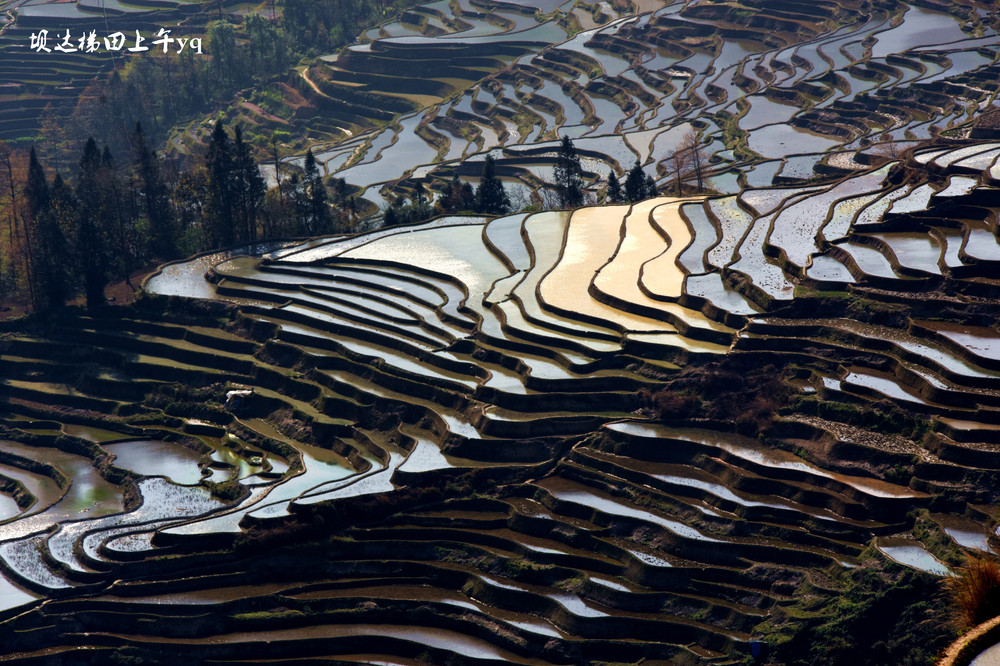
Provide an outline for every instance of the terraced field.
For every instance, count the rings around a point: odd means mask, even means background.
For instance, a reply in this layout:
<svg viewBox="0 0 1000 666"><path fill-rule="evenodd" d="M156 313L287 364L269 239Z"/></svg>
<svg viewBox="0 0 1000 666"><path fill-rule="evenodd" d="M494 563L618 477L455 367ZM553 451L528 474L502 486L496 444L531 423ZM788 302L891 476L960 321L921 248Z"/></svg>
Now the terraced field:
<svg viewBox="0 0 1000 666"><path fill-rule="evenodd" d="M0 6L0 141L34 140L40 129L43 112L47 110L56 118L68 116L77 108L79 100L93 81L115 68L121 68L133 55L124 49L118 52L107 51L102 46L93 52L60 52L54 48L61 44L68 30L71 37L70 49L78 49L81 36L95 30L100 45L105 37L119 30L133 39L126 46L134 47L134 31L138 30L151 41L160 28L169 29L174 37L204 37L205 13L216 6L204 0L137 0L123 3L112 0L79 0L75 2L49 2L37 0L3 0ZM47 30L46 51L32 48L31 36Z"/></svg>
<svg viewBox="0 0 1000 666"><path fill-rule="evenodd" d="M740 663L805 588L821 607L840 594L837 575L861 564L947 575L963 550L984 550L997 514L1000 342L994 318L998 291L994 165L1000 146L983 144L970 164L970 145L941 145L822 186L743 190L737 197L659 198L637 204L486 218L456 217L320 242L251 248L168 265L146 283L147 298L132 308L98 315L68 314L37 331L13 330L4 335L0 475L3 659L29 663L180 657L228 664L287 657L397 663L476 661L532 664L685 659L706 663ZM679 399L694 386L702 397L674 410L655 397ZM762 416L751 401L771 396L780 413Z"/></svg>
<svg viewBox="0 0 1000 666"><path fill-rule="evenodd" d="M997 220L1000 148L988 121L998 72L995 15L978 3L722 2L575 3L455 0L424 4L366 34L362 43L303 64L272 87L293 103L278 109L253 98L227 115L267 129L275 121L313 147L327 174L345 178L375 207L421 180L433 191L456 174L474 182L487 152L526 204L552 175L559 135L574 138L595 200L607 175L641 164L673 193L671 157L691 131L710 159L698 196L661 196L634 204L544 212L538 206L504 217L455 216L362 234L240 248L166 265L144 285L146 296L134 306L4 327L0 344L0 660L21 663L244 663L288 659L309 663L744 663L825 616L855 568L938 579L993 538L1000 484L1000 354ZM96 4L20 4L2 39L26 44L32 11L90 12ZM2 109L47 104L59 61L47 55L38 89L17 88ZM173 139L187 151L204 138L197 120ZM20 120L0 127L0 137L21 136Z"/></svg>
<svg viewBox="0 0 1000 666"><path fill-rule="evenodd" d="M934 135L989 135L992 129L977 126L974 115L991 104L998 70L995 16L985 2L904 3L769 1L765 10L757 4L652 0L636 3L549 2L544 4L487 0L440 0L417 6L364 34L360 42L339 52L308 59L262 89L237 98L224 115L257 142L279 129L288 136L289 165L301 165L306 146L312 147L327 174L345 178L371 205L361 208L372 216L395 195L412 193L418 179L435 192L455 175L475 181L489 152L521 202L530 204L540 185L551 180L559 136L570 136L583 156L590 193L599 200L609 171L625 172L638 160L664 187L672 183L671 157L690 131L711 160L704 175L717 192L737 194L741 187L796 183L821 175L845 175L874 154L891 154ZM0 36L8 83L0 100L0 140L30 137L37 133L39 112L49 105L69 111L91 78L115 64L108 54L37 53L28 49L31 31L65 25L75 33L85 28L157 30L162 25L182 34L201 35L215 8L215 2L103 3L9 2L1 6L19 16ZM169 151L195 152L209 137L215 113L173 130ZM266 10L246 2L227 6L234 20L250 9Z"/></svg>
<svg viewBox="0 0 1000 666"><path fill-rule="evenodd" d="M420 4L400 20L367 32L365 42L312 62L266 94L295 97L283 108L259 99L259 105L283 120L282 130L304 134L328 174L346 179L378 210L397 195L410 195L418 180L434 192L456 175L475 182L487 153L496 159L502 175L527 203L538 198L538 185L551 182L559 137L570 136L583 157L590 195L599 201L609 172L624 173L638 160L665 190L673 185L672 158L690 131L711 160L702 176L717 192L737 194L741 187L800 183L818 176L841 176L865 166L873 156L894 154L932 136L988 135L993 130L978 126L973 117L992 102L998 69L995 16L985 3L896 3L775 1L762 4L652 0L618 12L608 3L555 3L541 9L523 2L460 1ZM273 121L244 104L230 111L228 121L269 128ZM203 123L187 136L190 145L205 141L209 127ZM301 165L302 155L287 160Z"/></svg>

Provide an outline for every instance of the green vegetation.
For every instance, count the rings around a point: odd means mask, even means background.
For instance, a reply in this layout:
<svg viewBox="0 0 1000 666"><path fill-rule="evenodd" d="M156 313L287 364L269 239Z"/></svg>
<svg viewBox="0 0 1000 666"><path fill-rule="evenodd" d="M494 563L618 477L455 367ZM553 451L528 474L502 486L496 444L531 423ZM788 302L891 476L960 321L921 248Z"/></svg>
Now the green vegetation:
<svg viewBox="0 0 1000 666"><path fill-rule="evenodd" d="M881 301L850 291L819 291L800 286L795 289L796 305L803 313L815 312L815 316L831 317L844 316L863 322L876 322L884 324L902 324L912 307L906 304Z"/></svg>
<svg viewBox="0 0 1000 666"><path fill-rule="evenodd" d="M113 71L106 80L96 80L87 88L71 116L51 114L43 124L44 147L46 160L61 167L68 165L80 137L93 136L99 145L108 145L115 155L129 152L128 131L138 122L147 130L151 145L162 145L174 127L207 112L229 105L239 91L258 86L271 104L280 105L283 100L266 87L302 58L310 58L342 48L371 26L394 17L417 0L286 0L272 19L258 13L228 14L206 25L205 52L212 57L202 57L187 49L182 53L148 53L143 57L129 58L122 69Z"/></svg>
<svg viewBox="0 0 1000 666"><path fill-rule="evenodd" d="M563 136L555 168L555 182L559 206L564 209L576 208L583 204L584 198L582 170L579 156L570 138Z"/></svg>
<svg viewBox="0 0 1000 666"><path fill-rule="evenodd" d="M104 288L113 280L129 280L136 271L154 262L268 238L327 234L349 228L357 219L354 201L342 180L333 179L331 195L309 150L301 175L297 171L269 192L239 126L231 136L222 120L215 123L211 142L196 166L180 172L169 168L148 146L142 126L136 125L132 137L131 161L117 163L109 147L100 150L93 136L86 141L74 184L65 181L57 171L49 180L33 147L23 168L24 156L8 149L0 154L6 197L0 203L7 211L5 236L13 240L0 248L0 297L29 297L34 309L51 309L75 298L80 287L90 308L105 303Z"/></svg>
<svg viewBox="0 0 1000 666"><path fill-rule="evenodd" d="M822 585L835 587L836 595L831 602L825 591L808 582L801 583L793 595L793 600L776 611L768 622L757 627L756 631L770 646L769 663L779 663L791 666L817 666L821 664L855 664L859 666L878 666L886 664L904 664L910 666L931 666L953 637L952 631L941 622L939 582L932 576L891 563L870 549L861 560L861 566L847 571L839 571Z"/></svg>
<svg viewBox="0 0 1000 666"><path fill-rule="evenodd" d="M790 413L799 413L817 416L824 419L841 422L887 434L898 434L911 439L918 439L931 430L931 423L925 418L907 412L888 401L862 405L841 402L825 401L812 396L798 397L786 410Z"/></svg>
<svg viewBox="0 0 1000 666"><path fill-rule="evenodd" d="M510 211L510 202L505 187L496 173L495 161L491 155L487 155L485 159L479 186L476 190L476 212L491 215L503 215Z"/></svg>
<svg viewBox="0 0 1000 666"><path fill-rule="evenodd" d="M640 163L637 159L632 169L628 173L624 185L624 200L630 203L635 203L656 196L656 187L655 182L652 177L645 173Z"/></svg>
<svg viewBox="0 0 1000 666"><path fill-rule="evenodd" d="M385 211L383 225L390 226L400 224L410 224L426 220L436 215L447 214L472 213L499 216L511 211L511 203L502 180L497 176L495 162L491 156L487 154L478 187L473 188L471 184L461 182L456 174L443 188L437 200L432 204L422 181L416 181L411 202L402 197L396 199Z"/></svg>
<svg viewBox="0 0 1000 666"><path fill-rule="evenodd" d="M428 40L385 40L330 60L302 62L288 81L277 64L315 55L409 4L284 0L279 19L232 15L210 26L211 58L188 68L182 87L183 63L153 59L92 90L116 110L71 168L39 151L0 150L0 288L32 301L37 315L5 325L0 344L1 493L69 527L3 543L4 575L51 600L5 614L0 630L7 651L75 662L328 660L384 653L387 660L447 663L469 659L463 639L540 663L930 664L951 635L938 593L942 563L957 570L953 593L965 623L995 615L999 574L989 557L964 562L965 545L991 534L999 466L996 358L994 259L969 259L995 229L980 192L933 198L914 216L889 216L885 233L911 235L876 248L888 262L878 279L844 278L811 257L848 264L850 223L823 245L834 190L855 180L784 192L769 187L775 177L804 181L811 165L798 156L748 169L750 133L724 109L689 122L667 114L724 108L729 91L708 82L721 61L689 73L680 62L720 54L724 32L709 22L745 7L703 2L597 33L577 49L511 46L494 36L472 49ZM373 238L307 240L305 253L261 261L219 254L169 266L149 282L149 294L125 308L101 307L108 282L183 253L272 238L371 229L359 188L386 182L384 223L412 223L450 212L500 216L525 203L503 184L519 178L545 206L578 208L597 187L580 154L620 170L635 153L643 155L626 174L610 172L604 200L635 203L669 190L678 196L759 181L747 196L668 203L638 231L624 208L511 217L462 228L390 229ZM837 87L786 40L847 9L792 4L740 17L792 59L732 43L755 55L732 65L763 100L768 78ZM183 487L121 471L100 448L115 435L186 446L196 485ZM420 7L383 34L419 27L426 37L467 20L513 26L535 10L477 1ZM177 148L206 143L182 164L157 158L152 148L172 118L189 118L231 101L236 106L170 135ZM882 181L870 171L864 196L884 194L892 184L941 185L953 172L911 164ZM394 249L409 234L470 252L461 270ZM920 277L905 242L930 225L940 252ZM141 78L156 77L207 102L142 97ZM863 126L866 95L848 115L837 103L800 110ZM142 101L142 126L112 137L130 97ZM833 173L855 168L873 153L839 154L820 164ZM362 165L369 183L323 178L345 164ZM559 147L513 148L525 136L554 139L575 116ZM563 270L607 252L606 274ZM267 191L252 149L265 152L278 182ZM790 223L788 193L801 203L826 202ZM450 142L446 135L474 138L485 155ZM583 112L547 99L559 87ZM398 113L440 99L412 122ZM798 265L789 257L790 240L809 250ZM870 25L885 25L886 7L874 6ZM399 131L415 125L432 150ZM551 184L529 170L555 168ZM782 99L813 99L807 87ZM78 427L98 422L112 437ZM61 306L81 295L89 308Z"/></svg>

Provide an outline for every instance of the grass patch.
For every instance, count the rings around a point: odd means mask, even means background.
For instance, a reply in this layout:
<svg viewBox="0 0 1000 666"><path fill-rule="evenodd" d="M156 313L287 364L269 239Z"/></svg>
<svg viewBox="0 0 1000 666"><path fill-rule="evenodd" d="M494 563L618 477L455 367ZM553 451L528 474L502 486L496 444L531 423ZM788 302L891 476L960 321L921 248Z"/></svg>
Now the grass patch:
<svg viewBox="0 0 1000 666"><path fill-rule="evenodd" d="M266 622L295 618L307 616L303 611L287 609L279 609L281 610L251 612L235 614L231 618L237 621Z"/></svg>
<svg viewBox="0 0 1000 666"><path fill-rule="evenodd" d="M819 588L807 581L799 585L791 602L776 607L768 620L755 628L754 636L761 636L768 645L768 663L792 666L817 666L821 664L850 664L854 666L883 666L887 664L914 666L932 666L940 653L954 637L952 629L940 617L940 585L935 577L888 561L878 555L872 546L862 555L860 567L851 570L839 569L832 574L831 589ZM743 664L755 663L748 657Z"/></svg>
<svg viewBox="0 0 1000 666"><path fill-rule="evenodd" d="M1000 564L993 554L982 555L976 554L968 557L966 563L958 568L957 575L944 581L943 588L952 605L953 621L958 628L965 628L977 625L1000 615Z"/></svg>
<svg viewBox="0 0 1000 666"><path fill-rule="evenodd" d="M876 323L888 326L904 327L909 309L907 305L896 303L886 303L848 292L838 291L818 291L799 286L795 290L795 306L803 316L811 316L827 318L838 317L847 317L865 323Z"/></svg>
<svg viewBox="0 0 1000 666"><path fill-rule="evenodd" d="M868 429L884 434L895 434L915 440L920 439L932 429L930 421L919 416L908 413L886 400L872 404L858 405L847 403L823 400L813 396L799 396L786 408L781 409L779 413L800 413Z"/></svg>

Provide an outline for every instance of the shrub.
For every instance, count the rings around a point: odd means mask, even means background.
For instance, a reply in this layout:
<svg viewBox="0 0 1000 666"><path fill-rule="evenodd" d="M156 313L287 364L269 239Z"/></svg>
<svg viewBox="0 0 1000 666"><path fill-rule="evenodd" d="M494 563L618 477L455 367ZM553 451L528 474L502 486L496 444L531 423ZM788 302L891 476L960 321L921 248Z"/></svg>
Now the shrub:
<svg viewBox="0 0 1000 666"><path fill-rule="evenodd" d="M945 590L953 605L954 621L961 626L974 626L1000 615L1000 564L994 555L971 555L963 566L959 567L957 576L947 578L943 583Z"/></svg>
<svg viewBox="0 0 1000 666"><path fill-rule="evenodd" d="M678 418L693 418L702 416L701 403L697 396L687 390L675 391L667 389L651 392L644 390L640 392L640 398L648 409L652 410L658 419L663 420Z"/></svg>

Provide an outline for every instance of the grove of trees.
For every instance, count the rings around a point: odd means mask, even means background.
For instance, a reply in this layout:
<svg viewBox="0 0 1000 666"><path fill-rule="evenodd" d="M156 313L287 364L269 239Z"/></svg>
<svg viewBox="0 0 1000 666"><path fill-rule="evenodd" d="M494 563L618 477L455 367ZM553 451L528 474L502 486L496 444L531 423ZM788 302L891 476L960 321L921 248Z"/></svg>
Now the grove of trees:
<svg viewBox="0 0 1000 666"><path fill-rule="evenodd" d="M229 132L222 120L215 122L207 148L184 169L156 155L142 125L137 123L124 139L126 149L120 152L90 136L68 178L57 168L50 174L33 146L26 154L0 143L0 299L24 295L36 310L56 307L80 295L90 308L103 304L108 281L130 279L136 271L153 263L210 249L255 242L261 238L315 236L354 229L358 220L355 201L345 181L335 178L325 184L321 167L309 149L300 168L269 190L240 127ZM491 153L485 156L477 187L452 176L435 202L421 180L411 185L410 201L399 197L384 212L383 224L418 222L440 214L467 212L496 216L507 214L514 208ZM540 193L544 203L575 209L588 201L580 158L570 138L563 137L555 162L555 186ZM686 180L702 190L704 156L692 132L664 162L679 194ZM638 202L657 195L656 183L637 160L621 182L612 170L604 196L608 203ZM270 142L276 175L284 168L276 139Z"/></svg>
<svg viewBox="0 0 1000 666"><path fill-rule="evenodd" d="M106 79L96 81L83 93L72 116L54 115L43 124L44 148L47 158L65 168L69 165L83 137L93 136L100 145L108 145L116 156L130 151L128 135L137 120L143 125L151 145L161 145L175 125L232 101L235 92L271 81L304 56L331 52L353 41L362 31L417 3L412 0L278 0L280 11L251 12L243 16L219 13L219 19L208 23L204 56L185 48L184 53L154 54L130 58ZM257 135L243 138L260 146L270 137Z"/></svg>
<svg viewBox="0 0 1000 666"><path fill-rule="evenodd" d="M336 209L328 205L328 191L311 152L307 154L303 177L296 174L268 193L262 174L238 128L231 135L222 122L215 123L211 141L203 156L190 168L180 172L151 151L142 126L137 124L129 136L130 149L118 159L109 147L90 137L69 180L58 171L49 175L33 146L26 154L0 144L0 299L25 296L35 310L52 309L81 294L91 308L104 302L105 287L111 280L129 281L134 272L156 261L168 260L214 248L255 241L262 236L300 236L328 234L350 223L350 206L341 180L334 189Z"/></svg>
<svg viewBox="0 0 1000 666"><path fill-rule="evenodd" d="M559 206L564 209L580 207L584 201L582 169L580 158L569 136L563 136L554 171L555 183Z"/></svg>
<svg viewBox="0 0 1000 666"><path fill-rule="evenodd" d="M385 211L384 225L418 222L445 213L450 214L466 212L497 216L503 215L513 211L510 198L502 181L496 172L495 159L490 155L486 155L478 187L474 188L471 184L461 182L456 174L443 188L437 200L431 205L423 184L418 180L412 202L408 203L403 199L398 199Z"/></svg>

